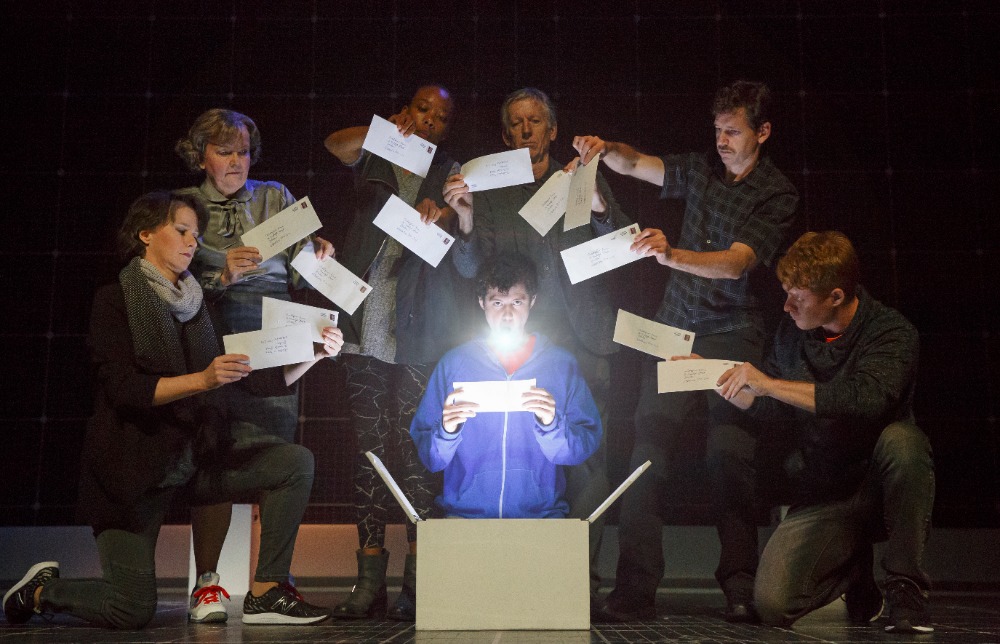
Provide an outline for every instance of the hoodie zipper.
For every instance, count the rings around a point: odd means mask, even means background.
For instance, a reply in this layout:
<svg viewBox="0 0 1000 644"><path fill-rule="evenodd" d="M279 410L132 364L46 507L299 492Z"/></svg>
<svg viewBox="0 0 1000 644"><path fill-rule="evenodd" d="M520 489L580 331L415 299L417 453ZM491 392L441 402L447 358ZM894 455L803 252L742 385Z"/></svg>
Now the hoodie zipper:
<svg viewBox="0 0 1000 644"><path fill-rule="evenodd" d="M506 479L507 461L507 447L508 425L509 411L504 410L504 417L502 439L502 460L501 464L502 468L501 483L498 511L499 518L504 518L503 512L504 510L504 496ZM508 390L511 379L514 375L509 373L506 377Z"/></svg>
<svg viewBox="0 0 1000 644"><path fill-rule="evenodd" d="M504 411L504 415L502 439L502 457L501 464L502 468L500 493L498 503L498 517L503 519L504 503L503 504L506 480L507 462L507 444L509 411ZM512 374L508 374L487 344L486 349L496 366L499 366L505 375L508 386L513 377L536 358L537 353L533 352L532 356ZM540 348L537 344L536 338L536 350Z"/></svg>

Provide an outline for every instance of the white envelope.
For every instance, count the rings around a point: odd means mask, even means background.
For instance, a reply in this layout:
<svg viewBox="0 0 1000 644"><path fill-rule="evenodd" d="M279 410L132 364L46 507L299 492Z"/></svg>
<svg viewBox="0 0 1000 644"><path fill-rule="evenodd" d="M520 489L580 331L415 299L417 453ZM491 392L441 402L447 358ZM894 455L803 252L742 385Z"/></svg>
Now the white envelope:
<svg viewBox="0 0 1000 644"><path fill-rule="evenodd" d="M241 235L241 239L244 246L256 247L259 251L263 262L322 228L322 224L307 197L304 197Z"/></svg>
<svg viewBox="0 0 1000 644"><path fill-rule="evenodd" d="M292 265L309 284L349 314L353 314L373 288L330 256L321 262L315 256L314 252L304 248L292 261Z"/></svg>
<svg viewBox="0 0 1000 644"><path fill-rule="evenodd" d="M451 246L455 238L434 224L425 224L417 211L395 195L391 195L386 203L373 221L374 224L431 265L436 268Z"/></svg>
<svg viewBox="0 0 1000 644"><path fill-rule="evenodd" d="M262 329L282 328L302 324L309 324L312 330L312 341L316 343L323 343L322 332L324 328L337 326L339 316L338 312L298 303L267 297L262 297Z"/></svg>
<svg viewBox="0 0 1000 644"><path fill-rule="evenodd" d="M247 354L250 358L249 364L254 369L261 369L310 361L315 358L310 326L305 324L277 329L267 329L223 336L224 347L227 354Z"/></svg>
<svg viewBox="0 0 1000 644"><path fill-rule="evenodd" d="M530 153L527 148L521 148L479 157L464 164L461 169L465 182L469 187L470 192L474 192L534 182L534 177L531 167Z"/></svg>
<svg viewBox="0 0 1000 644"><path fill-rule="evenodd" d="M596 177L600 159L597 155L586 166L578 166L572 177L569 189L563 230L567 231L590 223L592 210L593 196L596 184Z"/></svg>
<svg viewBox="0 0 1000 644"><path fill-rule="evenodd" d="M716 383L721 375L728 370L743 363L733 361L714 359L687 359L681 360L661 362L657 362L657 387L658 393L692 391L716 389Z"/></svg>
<svg viewBox="0 0 1000 644"><path fill-rule="evenodd" d="M690 355L694 339L695 333L643 318L619 308L617 316L613 341L645 353L669 360L672 356L685 356Z"/></svg>
<svg viewBox="0 0 1000 644"><path fill-rule="evenodd" d="M566 211L566 206L569 195L572 176L559 169L553 174L518 212L538 233L544 237L552 227Z"/></svg>
<svg viewBox="0 0 1000 644"><path fill-rule="evenodd" d="M638 260L644 256L629 249L639 231L639 224L633 224L625 228L620 229L560 252L571 282L574 284Z"/></svg>
<svg viewBox="0 0 1000 644"><path fill-rule="evenodd" d="M526 380L458 382L453 383L453 389L463 389L454 399L458 402L473 402L479 405L477 413L485 412L524 411L522 395L535 386L536 379Z"/></svg>
<svg viewBox="0 0 1000 644"><path fill-rule="evenodd" d="M384 159L421 177L426 177L429 168L433 159L436 149L435 145L414 134L405 137L400 134L396 125L378 116L374 115L367 134L361 147Z"/></svg>

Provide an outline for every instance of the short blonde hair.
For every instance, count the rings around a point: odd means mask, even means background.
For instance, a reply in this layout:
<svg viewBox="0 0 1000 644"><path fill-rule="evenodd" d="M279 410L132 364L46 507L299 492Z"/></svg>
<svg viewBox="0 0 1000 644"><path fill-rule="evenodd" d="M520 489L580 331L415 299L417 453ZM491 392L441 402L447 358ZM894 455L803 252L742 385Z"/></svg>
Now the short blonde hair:
<svg viewBox="0 0 1000 644"><path fill-rule="evenodd" d="M837 288L841 289L849 301L855 296L860 279L859 262L854 248L850 241L844 234L837 231L808 232L798 238L778 264L776 271L778 279L785 288L805 288L819 295L826 296Z"/></svg>
<svg viewBox="0 0 1000 644"><path fill-rule="evenodd" d="M205 157L207 143L221 144L227 143L239 137L240 129L245 127L249 135L251 164L256 163L261 153L261 136L258 128L251 118L239 112L221 108L213 108L199 115L185 137L179 140L175 146L175 151L191 171L199 172Z"/></svg>

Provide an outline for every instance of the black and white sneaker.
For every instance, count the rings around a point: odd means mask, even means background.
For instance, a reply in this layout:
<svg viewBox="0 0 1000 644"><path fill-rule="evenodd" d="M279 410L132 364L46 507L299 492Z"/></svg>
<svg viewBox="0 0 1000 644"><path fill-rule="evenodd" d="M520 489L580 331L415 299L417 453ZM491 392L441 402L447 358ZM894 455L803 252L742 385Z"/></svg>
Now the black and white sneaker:
<svg viewBox="0 0 1000 644"><path fill-rule="evenodd" d="M930 623L927 594L914 583L906 579L896 579L886 583L886 596L889 609L889 622L884 630L890 633L930 633L934 630Z"/></svg>
<svg viewBox="0 0 1000 644"><path fill-rule="evenodd" d="M38 588L59 577L59 562L48 561L36 564L30 568L23 578L7 591L3 599L3 608L6 619L10 624L22 624L28 621L34 614L42 614L43 611L35 608L35 593Z"/></svg>
<svg viewBox="0 0 1000 644"><path fill-rule="evenodd" d="M280 625L304 625L320 623L330 617L331 613L329 609L308 604L291 583L285 582L271 589L259 598L248 592L244 601L242 623L247 624Z"/></svg>

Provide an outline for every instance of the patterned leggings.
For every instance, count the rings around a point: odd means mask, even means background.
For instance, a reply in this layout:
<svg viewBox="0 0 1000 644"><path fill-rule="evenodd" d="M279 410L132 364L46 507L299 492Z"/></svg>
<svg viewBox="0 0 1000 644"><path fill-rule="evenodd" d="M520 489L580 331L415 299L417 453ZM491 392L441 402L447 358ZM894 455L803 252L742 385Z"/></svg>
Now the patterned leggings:
<svg viewBox="0 0 1000 644"><path fill-rule="evenodd" d="M410 424L427 385L431 369L422 365L389 364L368 356L348 354L344 356L349 403L352 419L352 426L357 438L359 452L354 475L356 513L360 548L384 547L386 523L398 504L365 455L365 451L372 451L384 462L421 517L429 516L436 495L431 476L420 461L409 434ZM416 526L407 520L406 525L408 541L416 541Z"/></svg>

